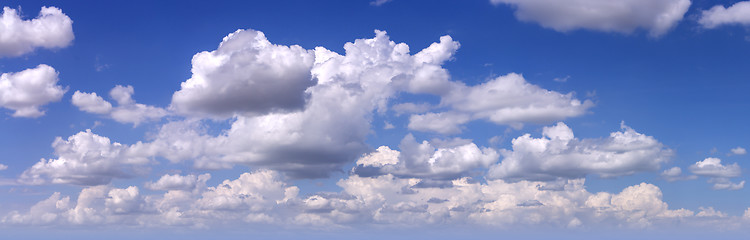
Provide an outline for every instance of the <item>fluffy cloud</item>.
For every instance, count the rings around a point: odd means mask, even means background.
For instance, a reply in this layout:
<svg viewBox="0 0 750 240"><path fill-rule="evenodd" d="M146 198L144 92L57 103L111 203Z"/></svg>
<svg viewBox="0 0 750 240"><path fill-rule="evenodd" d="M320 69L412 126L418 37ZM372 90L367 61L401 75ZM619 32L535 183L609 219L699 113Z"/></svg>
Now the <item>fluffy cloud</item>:
<svg viewBox="0 0 750 240"><path fill-rule="evenodd" d="M0 171L5 170L9 167L8 166L3 164L0 164Z"/></svg>
<svg viewBox="0 0 750 240"><path fill-rule="evenodd" d="M224 38L217 50L209 52L202 52L195 55L192 61L193 66L192 70L193 76L181 84L181 89L173 94L171 107L178 112L188 114L230 116L234 113L264 114L269 112L299 110L304 107L306 97L305 90L316 83L312 77L310 71L315 60L313 51L303 49L299 46L283 46L270 43L262 32L253 30L238 30Z"/></svg>
<svg viewBox="0 0 750 240"><path fill-rule="evenodd" d="M629 175L639 172L659 170L660 166L671 158L674 153L654 138L637 132L621 123L621 131L611 133L609 137L600 139L580 139L575 138L571 129L562 122L550 127L545 127L541 138L533 138L528 133L512 140L512 150L500 150L503 158L500 164L491 167L488 176L492 178L499 178L511 180L525 179L530 180L553 180L559 178L580 178L590 174L596 174L602 177L611 177Z"/></svg>
<svg viewBox="0 0 750 240"><path fill-rule="evenodd" d="M102 114L108 114L112 108L112 104L106 101L100 96L95 93L88 93L77 91L72 95L72 103L79 108L79 110L91 113Z"/></svg>
<svg viewBox="0 0 750 240"><path fill-rule="evenodd" d="M722 165L720 159L716 158L707 158L702 161L699 161L692 165L688 168L695 174L700 176L713 177L728 178L737 177L741 175L741 170L740 166L736 163L729 165Z"/></svg>
<svg viewBox="0 0 750 240"><path fill-rule="evenodd" d="M480 168L486 168L497 161L499 156L495 150L488 148L481 149L468 140L460 139L455 139L447 141L439 141L435 140L431 143L427 141L418 142L410 133L401 142L399 146L401 152L392 150L386 146L379 147L377 151L364 156L357 161L358 166L353 171L360 175L383 174L393 174L400 177L416 177L434 179L453 179L466 175L472 170Z"/></svg>
<svg viewBox="0 0 750 240"><path fill-rule="evenodd" d="M652 37L658 37L663 35L676 25L681 20L691 4L691 0L623 0L609 1L587 0L489 0L494 4L508 4L515 7L515 15L520 21L536 22L544 27L553 29L557 31L564 32L581 29L609 32L631 33L637 29L646 29Z"/></svg>
<svg viewBox="0 0 750 240"><path fill-rule="evenodd" d="M24 70L20 72L10 73L3 73L0 77L0 107L14 110L13 117L23 117L36 118L44 115L45 113L40 107L49 103L59 101L67 90L58 84L58 74L55 69L47 65L42 64L34 68Z"/></svg>
<svg viewBox="0 0 750 240"><path fill-rule="evenodd" d="M581 101L574 98L572 93L564 94L544 89L529 83L520 74L508 74L479 85L470 87L459 83L454 83L454 87L441 98L441 105L450 106L452 111L437 113L430 113L418 115L412 115L410 119L409 128L413 130L438 132L444 134L452 134L460 132L460 125L475 119L484 119L497 124L509 125L519 129L525 123L547 123L584 114L594 104L589 100Z"/></svg>
<svg viewBox="0 0 750 240"><path fill-rule="evenodd" d="M728 8L720 5L717 5L708 10L701 11L700 19L697 21L705 28L715 28L724 25L738 24L741 25L750 25L750 1L742 1L734 4Z"/></svg>
<svg viewBox="0 0 750 240"><path fill-rule="evenodd" d="M124 123L131 123L136 126L144 122L155 121L160 119L168 114L166 110L157 107L136 103L132 98L135 89L131 86L124 86L118 85L110 91L110 97L116 101L118 106L113 108L111 104L95 93L88 93L76 91L72 97L72 103L82 111L98 114L107 115L117 122Z"/></svg>
<svg viewBox="0 0 750 240"><path fill-rule="evenodd" d="M717 190L738 190L744 188L745 181L744 180L738 183L733 183L729 179L741 176L741 167L736 163L729 165L725 165L721 164L721 160L717 158L707 158L702 161L699 161L689 167L690 171L699 176L709 177L708 183L714 183L713 188Z"/></svg>
<svg viewBox="0 0 750 240"><path fill-rule="evenodd" d="M117 188L105 185L83 188L76 203L58 193L36 204L27 212L12 211L2 219L4 224L111 225L134 225L158 227L169 225L184 225L204 228L251 223L271 224L285 227L308 226L315 228L333 228L357 224L372 224L380 226L418 226L453 223L501 226L534 225L545 224L561 227L595 226L605 224L634 227L645 227L693 217L693 212L685 209L671 210L662 199L662 193L658 187L644 183L626 188L620 193L590 193L584 189L584 179L564 180L555 183L546 182L521 181L512 183L501 180L490 180L484 183L470 181L467 177L452 180L450 186L424 186L420 178L398 178L390 174L373 177L350 176L338 181L341 192L319 192L300 197L299 188L286 184L277 172L266 170L244 173L237 179L224 181L213 187L202 186L190 191L174 189L161 194L143 195L137 187Z"/></svg>
<svg viewBox="0 0 750 240"><path fill-rule="evenodd" d="M146 188L153 190L161 190L165 191L170 190L184 190L188 191L193 190L197 188L205 188L206 182L210 179L211 175L209 174L202 174L197 176L192 174L184 176L179 175L175 174L176 175L163 175L160 179L155 182L147 182L145 185Z"/></svg>
<svg viewBox="0 0 750 240"><path fill-rule="evenodd" d="M301 178L324 177L370 150L365 141L370 132L374 112L387 113L390 100L400 91L416 93L444 93L453 82L448 81L447 71L439 66L450 59L458 47L458 43L446 36L416 54L410 54L407 44L392 42L384 31L376 31L374 38L356 40L344 46L344 55L319 47L314 50L314 61L309 73L319 83L308 87L303 92L310 97L300 111L275 111L264 114L237 114L229 128L216 136L208 136L199 130L202 124L176 124L166 125L153 142L137 144L138 147L167 158L173 161L194 160L197 168L225 168L239 163L282 171L289 176ZM253 41L229 41L237 48L251 48ZM228 77L225 84L241 84L245 79ZM302 53L298 48L272 45L276 48ZM253 33L260 38L260 32L246 30L247 34ZM294 64L289 71L296 72L298 68ZM229 47L225 41L220 48ZM173 128L183 129L178 131L168 130ZM188 151L184 152L175 151L181 149Z"/></svg>
<svg viewBox="0 0 750 240"><path fill-rule="evenodd" d="M74 38L72 27L72 20L59 9L54 7L42 7L40 12L37 18L29 20L23 20L15 9L4 7L2 16L0 19L0 57L7 56L19 56L31 52L38 47L52 49L65 47L71 44Z"/></svg>
<svg viewBox="0 0 750 240"><path fill-rule="evenodd" d="M731 154L736 155L745 155L747 152L745 148L740 147L736 147L736 148L731 149Z"/></svg>
<svg viewBox="0 0 750 240"><path fill-rule="evenodd" d="M19 179L21 183L32 184L57 183L83 185L97 185L109 183L114 178L127 178L144 171L141 165L150 162L147 158L135 152L129 151L128 147L116 142L112 143L109 138L93 134L90 129L71 136L66 140L59 137L55 139L52 146L58 159L42 159L31 167L23 172Z"/></svg>
<svg viewBox="0 0 750 240"><path fill-rule="evenodd" d="M665 170L661 173L661 177L666 180L670 182L681 180L690 180L695 179L698 177L695 175L683 176L682 173L682 169L679 167L672 167L672 168Z"/></svg>

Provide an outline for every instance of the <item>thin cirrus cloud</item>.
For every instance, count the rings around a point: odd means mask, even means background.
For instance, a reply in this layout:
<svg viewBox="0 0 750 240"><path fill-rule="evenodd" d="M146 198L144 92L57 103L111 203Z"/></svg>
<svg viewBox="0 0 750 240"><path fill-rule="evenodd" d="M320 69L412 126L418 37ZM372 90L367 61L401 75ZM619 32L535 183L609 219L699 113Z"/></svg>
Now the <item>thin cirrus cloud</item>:
<svg viewBox="0 0 750 240"><path fill-rule="evenodd" d="M735 3L729 7L725 7L721 5L717 5L707 10L703 10L698 21L704 28L711 29L726 25L750 25L750 1L743 1Z"/></svg>
<svg viewBox="0 0 750 240"><path fill-rule="evenodd" d="M59 101L67 90L67 88L58 85L58 72L49 65L41 64L36 67L13 73L3 73L0 77L0 107L13 110L12 117L17 117L36 118L45 115L45 111L40 108L49 103Z"/></svg>
<svg viewBox="0 0 750 240"><path fill-rule="evenodd" d="M37 17L30 20L23 20L17 10L4 6L2 16L0 19L0 57L14 57L23 55L31 52L38 48L54 49L66 47L70 45L74 38L72 27L73 21L58 8L54 7L42 7Z"/></svg>
<svg viewBox="0 0 750 240"><path fill-rule="evenodd" d="M681 21L691 4L691 0L616 0L610 1L588 0L490 0L494 5L507 4L515 7L515 17L521 21L535 22L546 28L550 28L562 32L567 32L579 29L598 31L623 33L628 34L640 29L648 30L650 37L661 37Z"/></svg>

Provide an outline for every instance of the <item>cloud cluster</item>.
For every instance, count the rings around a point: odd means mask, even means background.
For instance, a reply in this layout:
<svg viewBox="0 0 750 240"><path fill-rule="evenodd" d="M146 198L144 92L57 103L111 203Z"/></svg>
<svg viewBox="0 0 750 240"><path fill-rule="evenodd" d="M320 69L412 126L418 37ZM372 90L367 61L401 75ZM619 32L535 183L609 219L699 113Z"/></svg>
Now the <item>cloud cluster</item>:
<svg viewBox="0 0 750 240"><path fill-rule="evenodd" d="M270 43L262 32L253 30L238 30L224 38L217 50L195 54L192 61L192 77L181 84L181 89L173 94L171 107L177 112L194 115L215 115L227 117L233 114L264 114L269 112L299 110L304 107L306 98L305 90L316 83L310 73L315 57L314 52L298 46L283 46Z"/></svg>
<svg viewBox="0 0 750 240"><path fill-rule="evenodd" d="M130 151L128 147L116 142L111 142L109 138L94 134L90 130L86 130L69 137L65 140L59 137L55 139L52 146L55 150L56 159L42 159L20 175L19 181L25 184L41 184L48 183L85 185L89 186L109 183L114 178L126 178L141 174L146 170L143 165L149 162L148 158L136 152Z"/></svg>
<svg viewBox="0 0 750 240"><path fill-rule="evenodd" d="M698 176L709 177L709 183L714 183L713 188L719 190L723 189L730 190L738 190L744 188L745 181L744 180L738 183L734 183L730 181L730 178L740 177L742 172L740 166L736 163L729 165L725 165L721 164L721 160L717 158L706 158L705 160L699 161L692 165L689 168L692 173Z"/></svg>
<svg viewBox="0 0 750 240"><path fill-rule="evenodd" d="M37 48L45 48L52 49L65 47L71 44L74 38L72 27L72 20L58 8L54 7L42 7L40 13L36 18L29 20L22 20L17 10L4 6L2 16L0 19L0 57L10 57L19 56L33 51Z"/></svg>
<svg viewBox="0 0 750 240"><path fill-rule="evenodd" d="M499 178L509 180L552 180L560 178L581 178L591 174L595 174L604 177L613 177L633 174L644 171L656 171L672 157L673 151L667 148L653 137L642 134L621 123L621 131L611 133L607 138L595 139L577 139L570 128L563 123L558 123L552 127L544 127L541 138L533 138L529 133L512 140L512 150L500 150L503 160L497 165L491 167L488 174L489 178Z"/></svg>
<svg viewBox="0 0 750 240"><path fill-rule="evenodd" d="M425 141L418 143L413 135L409 134L401 141L399 147L401 151L392 150L386 146L379 147L375 152L368 154L357 160L357 167L352 171L356 174L365 176L391 174L401 177L417 177L430 179L449 180L467 175L470 171L481 168L486 168L497 161L499 156L496 150L488 148L480 148L468 140L460 139L455 139L448 141L435 141L431 142Z"/></svg>
<svg viewBox="0 0 750 240"><path fill-rule="evenodd" d="M701 11L700 19L697 21L705 28L712 29L724 25L750 25L750 1L741 1L743 2L738 2L727 8L721 5L717 5L708 10Z"/></svg>
<svg viewBox="0 0 750 240"><path fill-rule="evenodd" d="M111 103L105 100L100 96L95 93L88 93L76 91L72 97L71 102L82 111L103 115L107 115L117 122L124 123L131 123L136 126L144 122L159 120L169 113L161 108L138 103L133 100L134 88L131 86L124 86L118 85L110 91L110 96L119 106L113 107Z"/></svg>
<svg viewBox="0 0 750 240"><path fill-rule="evenodd" d="M589 100L581 101L574 98L572 93L564 94L547 90L529 83L520 74L508 74L476 86L466 86L461 83L453 83L454 87L441 98L441 105L450 106L449 111L435 113L415 114L410 117L409 129L420 131L430 131L445 134L453 134L461 132L461 125L475 119L484 119L497 124L508 125L520 129L524 123L546 123L582 115L595 104Z"/></svg>
<svg viewBox="0 0 750 240"><path fill-rule="evenodd" d="M73 203L70 197L56 193L34 205L27 211L13 211L1 219L4 224L39 225L49 224L62 225L129 225L160 227L172 225L202 227L214 227L231 225L266 224L285 227L306 226L316 228L333 228L355 224L387 226L416 226L449 224L453 223L485 225L504 227L544 224L562 228L593 227L610 223L639 228L690 220L697 216L691 211L684 209L671 210L663 201L661 190L656 186L644 183L628 187L619 193L591 193L585 190L583 179L565 180L559 183L524 181L510 183L500 180L490 180L485 183L471 182L466 178L454 179L448 187L418 187L424 179L396 177L390 174L370 177L352 176L339 180L340 192L321 192L300 196L298 187L287 184L276 171L260 170L244 174L233 180L226 180L215 186L192 189L172 189L146 196L135 186L120 188L105 185L84 188ZM161 179L173 178L182 180L195 178L187 176L167 175ZM556 190L547 185L560 185Z"/></svg>
<svg viewBox="0 0 750 240"><path fill-rule="evenodd" d="M515 7L515 16L522 21L539 23L541 26L562 32L566 32L578 29L583 29L608 32L631 33L637 29L647 30L652 37L658 37L663 35L676 25L681 20L691 4L691 0L616 0L610 1L588 0L489 0L494 4L508 4Z"/></svg>
<svg viewBox="0 0 750 240"><path fill-rule="evenodd" d="M68 89L58 85L58 72L53 68L47 65L41 64L36 67L13 73L3 73L0 77L0 107L6 108L15 111L12 115L14 117L19 117L36 118L44 115L46 112L40 109L43 105L53 102L59 101Z"/></svg>
<svg viewBox="0 0 750 240"><path fill-rule="evenodd" d="M275 105L269 108L247 109L230 107L224 112L203 112L207 118L220 118L234 112L231 128L214 137L201 132L201 123L165 124L155 141L137 144L137 147L174 161L193 160L198 168L226 168L239 163L282 171L291 176L305 178L327 176L330 172L339 170L345 163L353 161L369 149L365 141L370 132L374 112L386 113L391 99L400 91L419 93L444 93L451 83L447 71L439 66L451 58L459 44L446 36L416 54L410 54L407 44L392 42L384 31L376 31L374 38L356 40L345 45L345 55L320 47L313 50L304 50L297 46L290 47L271 44L260 31L246 30L230 34L216 51L200 53L194 57L194 69L209 63L195 60L210 57L225 59L216 63L222 66L207 72L216 72L209 80L203 72L194 70L194 77L183 83L183 89L174 94L172 107L181 111L179 96L187 96L199 86L217 86L201 88L200 92L213 94L200 95L201 102L224 102L227 94L212 91L219 89L232 89L247 86L255 91L268 91L277 98L290 97L301 100L294 106L281 104L287 100L250 99ZM275 89L295 89L293 93L285 92L274 93ZM245 98L254 96L243 90L238 96ZM245 99L237 104L244 106L250 103ZM273 75L262 71L271 71L285 75ZM287 83L300 87L287 87ZM275 78L255 78L270 76Z"/></svg>

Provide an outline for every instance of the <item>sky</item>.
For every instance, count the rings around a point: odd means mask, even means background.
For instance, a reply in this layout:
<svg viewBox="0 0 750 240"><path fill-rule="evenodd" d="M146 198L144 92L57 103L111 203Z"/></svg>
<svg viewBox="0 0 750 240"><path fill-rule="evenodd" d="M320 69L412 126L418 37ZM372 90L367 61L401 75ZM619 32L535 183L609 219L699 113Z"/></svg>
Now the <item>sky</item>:
<svg viewBox="0 0 750 240"><path fill-rule="evenodd" d="M0 32L0 230L16 238L113 239L180 237L187 239L224 238L299 239L463 238L468 231L477 239L523 239L666 238L698 239L709 237L742 238L750 225L750 192L745 188L750 126L746 123L750 106L750 1L662 0L447 0L425 1L398 0L284 1L109 1L73 2L3 1Z"/></svg>

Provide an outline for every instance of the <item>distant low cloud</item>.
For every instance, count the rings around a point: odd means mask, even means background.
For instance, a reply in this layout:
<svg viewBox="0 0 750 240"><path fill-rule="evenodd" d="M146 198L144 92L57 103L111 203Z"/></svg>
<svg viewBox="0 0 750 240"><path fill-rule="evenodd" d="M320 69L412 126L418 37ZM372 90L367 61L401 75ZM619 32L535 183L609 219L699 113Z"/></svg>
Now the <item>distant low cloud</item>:
<svg viewBox="0 0 750 240"><path fill-rule="evenodd" d="M726 25L750 25L750 1L743 1L735 3L728 8L720 5L717 5L707 10L702 11L700 18L698 21L704 28L711 29Z"/></svg>
<svg viewBox="0 0 750 240"><path fill-rule="evenodd" d="M580 178L593 174L603 177L612 177L630 175L638 172L658 170L661 165L671 159L673 152L653 137L637 132L623 123L620 131L611 133L608 137L599 139L581 139L575 138L572 129L563 123L559 123L553 126L545 127L541 138L533 138L529 133L512 140L512 150L503 150L499 153L504 157L499 164L491 167L487 177L509 180L541 180L546 181L561 178Z"/></svg>
<svg viewBox="0 0 750 240"><path fill-rule="evenodd" d="M721 163L721 159L715 158L708 158L697 162L689 167L690 171L699 176L709 177L708 182L714 184L713 188L717 190L738 190L744 188L745 181L744 180L738 183L733 183L729 179L741 176L741 167L736 163L725 165Z"/></svg>
<svg viewBox="0 0 750 240"><path fill-rule="evenodd" d="M519 20L538 23L542 26L562 32L566 32L581 29L608 32L631 33L638 29L646 29L651 37L659 37L665 34L682 20L691 4L691 0L612 0L608 1L592 0L490 0L494 5L507 4L515 7L515 15Z"/></svg>
<svg viewBox="0 0 750 240"><path fill-rule="evenodd" d="M71 44L74 38L72 27L73 21L58 8L54 7L42 7L40 13L36 18L29 20L22 20L17 10L4 6L2 16L0 19L0 57L13 57L22 55L33 51L37 48L42 48L53 49L65 47Z"/></svg>
<svg viewBox="0 0 750 240"><path fill-rule="evenodd" d="M732 155L743 155L747 154L747 152L745 148L739 147L737 147L730 150Z"/></svg>
<svg viewBox="0 0 750 240"><path fill-rule="evenodd" d="M0 77L0 107L14 110L13 117L18 117L35 118L43 116L46 112L40 108L49 103L59 101L68 89L58 85L58 72L50 66L42 64L36 67L13 73L3 73Z"/></svg>

